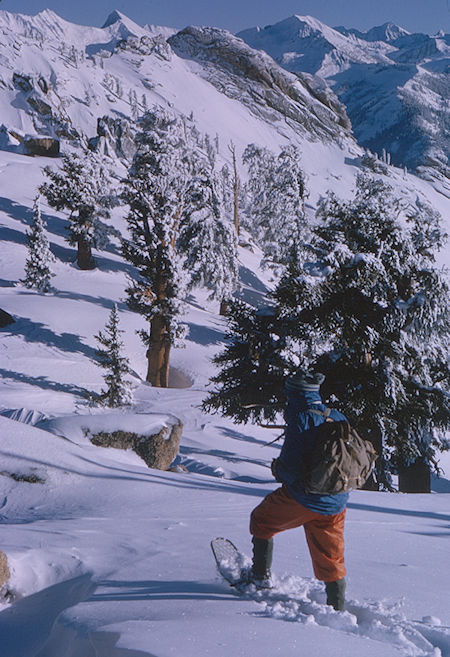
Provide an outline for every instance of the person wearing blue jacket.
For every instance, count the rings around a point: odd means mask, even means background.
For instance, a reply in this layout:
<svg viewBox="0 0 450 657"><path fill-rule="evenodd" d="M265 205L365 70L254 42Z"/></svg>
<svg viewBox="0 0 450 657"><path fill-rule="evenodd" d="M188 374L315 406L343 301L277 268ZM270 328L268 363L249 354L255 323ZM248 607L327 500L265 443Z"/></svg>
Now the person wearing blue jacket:
<svg viewBox="0 0 450 657"><path fill-rule="evenodd" d="M286 422L285 438L279 458L274 461L272 470L282 486L270 494L252 511L250 525L253 547L253 564L248 577L257 587L266 588L271 586L270 573L273 549L273 536L282 531L303 525L315 576L326 584L327 604L340 611L344 609L345 596L344 525L348 492L330 495L307 493L304 486L303 465L312 447L316 434L314 428L326 420L327 410L320 397L320 386L326 377L320 373L312 373L299 370L295 375L288 378L286 382L287 407L285 416ZM333 420L347 420L345 416L337 410L331 409L328 416Z"/></svg>

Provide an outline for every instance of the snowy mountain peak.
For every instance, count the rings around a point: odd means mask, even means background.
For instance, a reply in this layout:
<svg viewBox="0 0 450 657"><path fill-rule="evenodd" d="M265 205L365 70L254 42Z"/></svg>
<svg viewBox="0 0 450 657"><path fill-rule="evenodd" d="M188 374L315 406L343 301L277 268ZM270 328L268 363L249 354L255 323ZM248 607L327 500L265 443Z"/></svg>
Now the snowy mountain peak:
<svg viewBox="0 0 450 657"><path fill-rule="evenodd" d="M391 43L403 37L410 36L409 32L403 28L391 22L387 22L382 25L374 27L367 31L361 31L354 28L348 28L341 26L333 28L346 37L355 37L358 39L368 42L378 42Z"/></svg>
<svg viewBox="0 0 450 657"><path fill-rule="evenodd" d="M371 29L365 33L365 39L368 41L383 41L387 42L394 41L399 38L411 34L406 30L391 22L388 22L380 26L375 27Z"/></svg>
<svg viewBox="0 0 450 657"><path fill-rule="evenodd" d="M114 10L114 11L110 13L102 27L102 29L109 27L114 24L118 22L120 22L128 20L126 16L117 10Z"/></svg>

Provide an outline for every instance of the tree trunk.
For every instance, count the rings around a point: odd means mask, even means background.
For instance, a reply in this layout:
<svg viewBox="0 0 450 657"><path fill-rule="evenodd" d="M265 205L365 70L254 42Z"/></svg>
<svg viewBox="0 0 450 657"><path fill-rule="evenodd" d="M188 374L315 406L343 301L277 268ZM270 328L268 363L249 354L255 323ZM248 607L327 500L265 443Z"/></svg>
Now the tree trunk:
<svg viewBox="0 0 450 657"><path fill-rule="evenodd" d="M429 465L424 460L420 459L411 465L400 467L398 473L399 492L412 493L431 493L431 478Z"/></svg>
<svg viewBox="0 0 450 657"><path fill-rule="evenodd" d="M160 315L156 315L151 322L150 335L150 344L147 351L148 367L146 381L157 387L168 387L169 371L170 344L166 338L166 329L164 317Z"/></svg>
<svg viewBox="0 0 450 657"><path fill-rule="evenodd" d="M77 252L77 261L78 267L82 270L90 270L94 269L96 265L92 253L91 246L90 242L80 235L78 238L77 243L78 247Z"/></svg>
<svg viewBox="0 0 450 657"><path fill-rule="evenodd" d="M230 142L229 149L232 155L233 171L233 186L234 208L234 222L236 234L238 238L240 234L239 215L239 179L237 169L236 155L235 148L234 144Z"/></svg>
<svg viewBox="0 0 450 657"><path fill-rule="evenodd" d="M225 299L225 298L221 300L219 314L222 316L226 316L228 312L229 308L229 299Z"/></svg>

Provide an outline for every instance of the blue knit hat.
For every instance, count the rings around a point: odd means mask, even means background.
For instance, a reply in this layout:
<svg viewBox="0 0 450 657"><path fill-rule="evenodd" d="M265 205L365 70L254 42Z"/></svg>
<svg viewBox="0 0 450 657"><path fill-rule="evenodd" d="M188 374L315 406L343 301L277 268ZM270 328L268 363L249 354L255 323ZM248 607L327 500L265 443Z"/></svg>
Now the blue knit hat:
<svg viewBox="0 0 450 657"><path fill-rule="evenodd" d="M325 376L321 373L310 372L299 369L295 374L287 378L286 383L286 389L294 391L319 391L321 385L325 379Z"/></svg>

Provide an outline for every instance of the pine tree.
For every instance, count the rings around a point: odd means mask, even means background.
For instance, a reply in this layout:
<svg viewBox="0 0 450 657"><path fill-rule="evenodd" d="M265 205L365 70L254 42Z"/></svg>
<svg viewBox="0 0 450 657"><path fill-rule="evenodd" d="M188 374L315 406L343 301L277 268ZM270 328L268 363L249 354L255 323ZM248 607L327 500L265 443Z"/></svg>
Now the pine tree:
<svg viewBox="0 0 450 657"><path fill-rule="evenodd" d="M449 286L443 273L435 266L435 252L445 241L437 212L419 201L411 209L395 199L389 185L361 174L357 180L355 198L345 203L330 192L318 207L319 224L314 228L309 261L302 265L293 257L271 298L274 310L266 324L258 320L258 311L232 306L229 317L230 325L226 349L214 361L222 368L213 380L217 387L205 402L206 410L219 410L239 421L269 419L282 405L284 376L298 366L321 371L327 376L322 391L328 402L343 411L360 432L374 443L379 455L377 482L388 489L391 485L390 473L415 463L436 464L436 450L450 448L445 433L450 426L450 372L447 356L450 327ZM264 372L258 370L259 361L276 364Z"/></svg>
<svg viewBox="0 0 450 657"><path fill-rule="evenodd" d="M118 407L131 403L132 399L130 388L130 383L123 378L130 373L128 359L121 355L123 347L123 343L120 339L120 334L124 332L119 328L119 318L117 304L115 304L110 314L107 322L105 326L104 332L99 332L95 337L100 344L102 346L95 351L98 359L97 364L101 367L107 370L103 378L107 386L106 390L102 390L96 401L104 405L111 407Z"/></svg>
<svg viewBox="0 0 450 657"><path fill-rule="evenodd" d="M230 220L226 215L220 192L220 184L213 164L207 154L198 151L191 154L190 163L190 174L185 196L185 207L181 218L180 229L177 245L180 252L184 254L184 269L190 272L189 289L201 285L207 287L210 291L209 299L219 299L222 308L226 306L238 287L239 275L237 252L237 238Z"/></svg>
<svg viewBox="0 0 450 657"><path fill-rule="evenodd" d="M317 260L306 268L313 276L285 277L274 295L281 315L291 316L291 326L298 326L292 337L306 348L308 363L326 374L325 392L331 393L337 404L364 434L373 441L381 456L378 478L383 485L389 486L389 471L422 460L429 464L435 463L436 449L446 448L445 431L450 425L449 388L450 381L446 355L449 333L449 289L443 274L434 265L434 245L439 246L444 240L436 215L422 206L400 222L401 205L393 197L391 188L380 180L360 174L354 199L345 203L331 193L321 201L317 214L321 222L314 230L313 243Z"/></svg>
<svg viewBox="0 0 450 657"><path fill-rule="evenodd" d="M248 181L247 185L248 199L247 214L250 220L248 228L262 248L264 255L263 264L277 269L286 267L291 260L294 250L299 260L302 256L303 245L309 235L304 208L304 200L306 196L305 178L299 164L300 156L297 148L293 146L284 147L277 156L267 149L250 144L244 152L243 161L248 167Z"/></svg>
<svg viewBox="0 0 450 657"><path fill-rule="evenodd" d="M203 408L206 412L215 411L232 418L235 422L240 423L250 421L261 422L266 420L273 421L278 413L282 411L285 402L283 382L286 375L293 367L289 356L285 328L281 322L275 309L268 307L259 310L239 300L233 300L230 304L228 315L228 327L226 335L226 348L212 361L221 369L217 375L211 378L215 388L204 401Z"/></svg>
<svg viewBox="0 0 450 657"><path fill-rule="evenodd" d="M77 246L77 263L81 270L94 269L95 263L92 253L92 248L104 246L108 232L114 232L105 225L100 218L108 218L110 209L115 203L115 197L111 190L111 184L107 172L93 153L86 151L82 156L75 154L67 154L63 156L61 169L56 171L46 166L43 171L49 180L41 185L40 192L46 199L50 206L60 210L66 210L70 211L67 242Z"/></svg>
<svg viewBox="0 0 450 657"><path fill-rule="evenodd" d="M25 270L25 278L21 281L27 288L34 289L40 292L48 292L50 288L50 282L53 275L50 269L49 264L54 261L54 257L50 250L49 243L46 233L46 224L41 214L40 205L40 198L36 197L34 201L33 210L33 219L31 227L27 232L28 257L26 261Z"/></svg>
<svg viewBox="0 0 450 657"><path fill-rule="evenodd" d="M138 277L131 280L127 290L127 305L133 310L141 314L149 323L149 331L141 330L140 335L147 348L148 363L146 380L156 387L168 387L170 348L183 335L184 327L179 321L182 305L183 288L179 270L179 259L175 249L183 207L188 168L183 124L167 111L155 108L142 115L138 122L140 129L136 137L137 150L127 177L123 182L122 198L129 207L127 221L131 239L123 241L122 249L124 257L136 267Z"/></svg>

